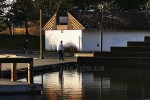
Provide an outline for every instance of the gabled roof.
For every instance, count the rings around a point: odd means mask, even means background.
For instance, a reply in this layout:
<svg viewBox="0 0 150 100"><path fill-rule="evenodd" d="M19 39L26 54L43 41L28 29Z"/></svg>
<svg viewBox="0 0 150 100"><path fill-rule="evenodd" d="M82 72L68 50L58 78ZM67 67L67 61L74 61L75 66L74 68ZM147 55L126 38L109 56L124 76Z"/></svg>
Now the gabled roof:
<svg viewBox="0 0 150 100"><path fill-rule="evenodd" d="M85 28L82 24L69 13L68 14L68 25L69 29L78 30L84 30Z"/></svg>
<svg viewBox="0 0 150 100"><path fill-rule="evenodd" d="M67 11L67 15L66 18L67 16L67 21L69 21L65 24L67 25L62 25L57 22L57 18L60 16L56 16L59 14L54 14L50 19L45 25L43 28L45 30L65 30L63 29L70 30L83 30L86 28L78 21L68 12Z"/></svg>
<svg viewBox="0 0 150 100"><path fill-rule="evenodd" d="M55 25L56 27L56 14L54 14L45 25L43 28L45 30L49 30L56 29Z"/></svg>

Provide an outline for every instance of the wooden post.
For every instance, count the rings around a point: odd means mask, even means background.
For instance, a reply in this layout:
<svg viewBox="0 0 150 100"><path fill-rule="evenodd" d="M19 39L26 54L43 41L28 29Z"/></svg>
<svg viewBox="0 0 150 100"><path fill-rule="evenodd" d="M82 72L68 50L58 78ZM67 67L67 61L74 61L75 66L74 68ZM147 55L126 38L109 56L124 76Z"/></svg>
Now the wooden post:
<svg viewBox="0 0 150 100"><path fill-rule="evenodd" d="M1 69L2 65L1 67L2 64L0 62L0 80L2 78L2 74Z"/></svg>
<svg viewBox="0 0 150 100"><path fill-rule="evenodd" d="M32 60L29 64L28 62L28 83L31 84L33 83L33 72L34 74L33 69L33 62Z"/></svg>
<svg viewBox="0 0 150 100"><path fill-rule="evenodd" d="M43 45L42 43L43 39L42 41L43 36L42 29L42 9L40 9L40 58L43 59L44 58L43 55Z"/></svg>
<svg viewBox="0 0 150 100"><path fill-rule="evenodd" d="M17 64L16 63L12 63L11 70L11 81L16 81L17 79L17 73L16 68Z"/></svg>

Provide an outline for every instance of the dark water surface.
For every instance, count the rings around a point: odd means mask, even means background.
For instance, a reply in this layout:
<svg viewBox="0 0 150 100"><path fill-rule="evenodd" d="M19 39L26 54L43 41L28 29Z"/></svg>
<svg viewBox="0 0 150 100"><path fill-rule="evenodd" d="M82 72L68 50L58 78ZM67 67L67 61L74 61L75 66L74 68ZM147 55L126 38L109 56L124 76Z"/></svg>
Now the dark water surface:
<svg viewBox="0 0 150 100"><path fill-rule="evenodd" d="M72 70L73 71L65 70L64 69L63 76L61 77L59 76L59 72L51 72L43 74L43 82L44 92L42 96L26 95L28 96L7 96L8 99L4 96L0 96L0 100L2 99L7 100L13 100L9 98L17 98L15 100L150 100L150 68L131 68L127 67L129 68L104 68L104 70L96 71L80 71L76 69ZM41 75L39 75L34 77L34 81L37 83L41 83ZM26 79L21 79L21 81L26 81Z"/></svg>

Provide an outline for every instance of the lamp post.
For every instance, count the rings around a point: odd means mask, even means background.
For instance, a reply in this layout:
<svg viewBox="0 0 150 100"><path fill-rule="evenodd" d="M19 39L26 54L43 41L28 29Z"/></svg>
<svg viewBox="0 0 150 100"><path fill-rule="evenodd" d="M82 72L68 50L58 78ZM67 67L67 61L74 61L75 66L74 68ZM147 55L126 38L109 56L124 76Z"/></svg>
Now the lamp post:
<svg viewBox="0 0 150 100"><path fill-rule="evenodd" d="M104 5L103 4L99 4L98 7L99 11L100 9L101 15L101 23L103 20L103 11ZM100 51L103 52L103 33L101 28L100 36L101 40L100 38L101 42L100 48L101 47Z"/></svg>

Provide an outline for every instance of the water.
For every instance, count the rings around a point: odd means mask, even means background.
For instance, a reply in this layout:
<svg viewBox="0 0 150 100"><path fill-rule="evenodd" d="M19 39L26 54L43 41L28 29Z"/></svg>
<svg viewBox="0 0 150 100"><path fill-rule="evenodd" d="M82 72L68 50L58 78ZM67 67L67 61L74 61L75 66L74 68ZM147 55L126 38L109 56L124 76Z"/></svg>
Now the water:
<svg viewBox="0 0 150 100"><path fill-rule="evenodd" d="M42 96L35 96L29 95L31 96L26 96L25 95L23 99L22 98L21 96L17 97L14 100L150 100L150 69L148 68L135 68L131 67L133 68L104 68L104 70L96 71L90 71L84 72L86 71L80 71L75 69L71 71L65 70L62 77L59 76L59 72L51 72L43 74L43 84L44 89L43 90L44 92ZM37 83L41 83L41 78L42 74L34 77L34 81ZM22 79L19 81L26 81L26 79ZM6 99L4 100L8 100L10 99ZM0 98L1 100L1 95Z"/></svg>

